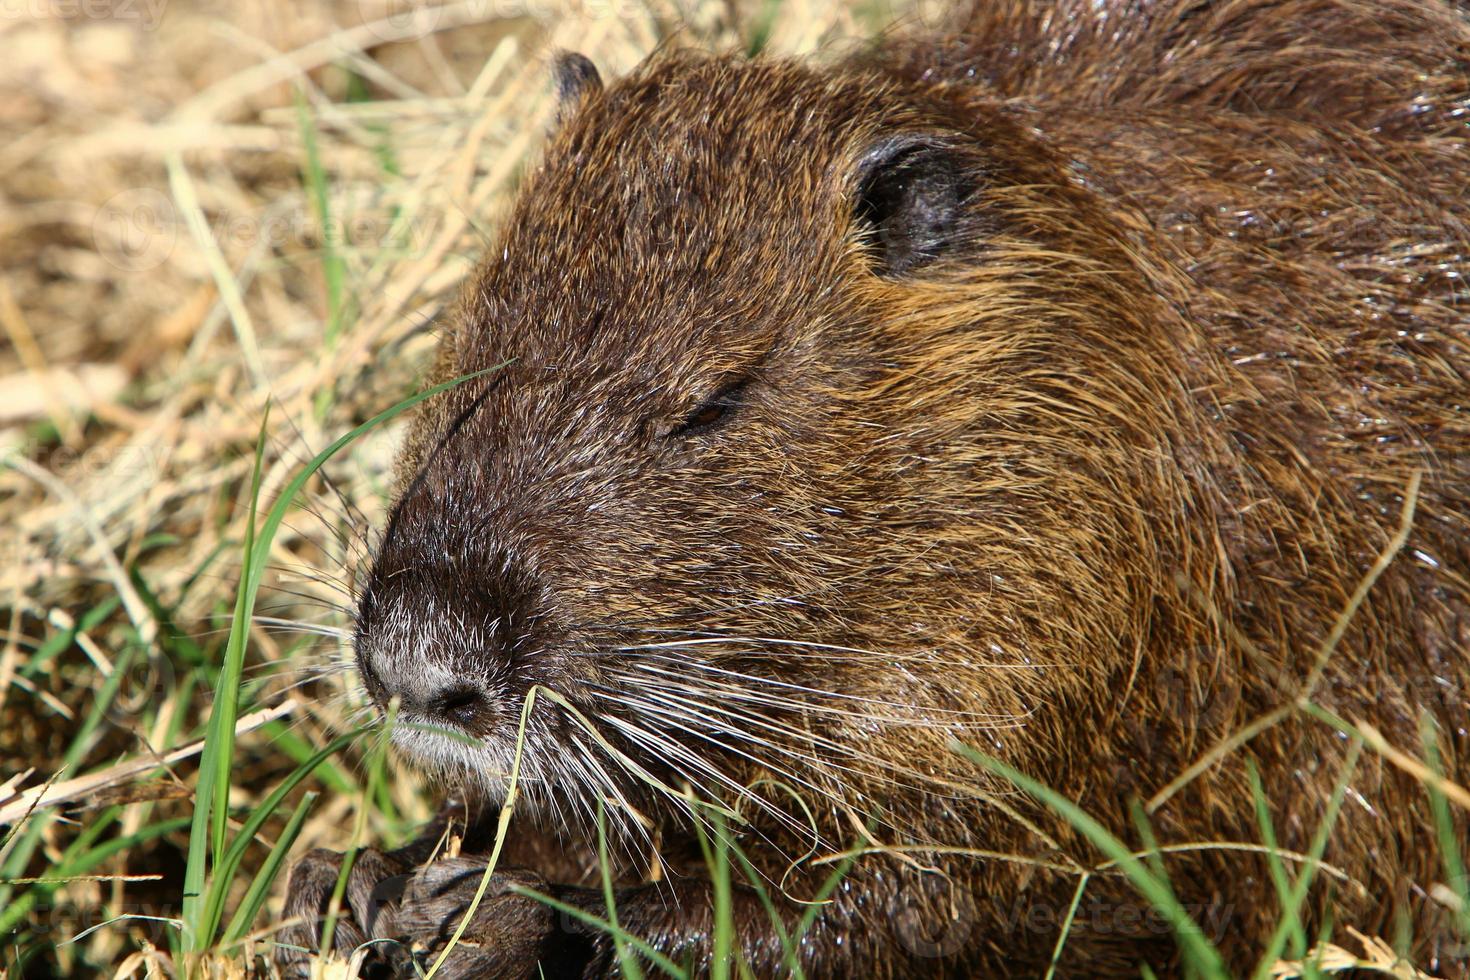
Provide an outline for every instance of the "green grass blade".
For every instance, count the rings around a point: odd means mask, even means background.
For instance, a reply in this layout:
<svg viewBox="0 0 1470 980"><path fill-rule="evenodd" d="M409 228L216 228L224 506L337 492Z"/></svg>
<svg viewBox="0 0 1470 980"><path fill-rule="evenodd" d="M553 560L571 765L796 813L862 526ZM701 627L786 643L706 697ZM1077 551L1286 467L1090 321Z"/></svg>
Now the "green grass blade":
<svg viewBox="0 0 1470 980"><path fill-rule="evenodd" d="M503 364L453 379L421 391L377 415L342 436L317 455L285 486L259 528L255 529L254 491L239 590L226 651L226 661L216 685L215 701L196 786L196 811L190 841L184 892L185 950L194 953L206 948L213 937L202 932L209 841L214 841L215 853L223 851L230 771L228 763L233 751L234 720L243 656L255 605L274 536L299 493L316 472L347 445L427 399L471 379L484 376L503 368ZM258 491L265 428L263 423L252 486Z"/></svg>
<svg viewBox="0 0 1470 980"><path fill-rule="evenodd" d="M238 595L210 718L212 730L207 739L205 752L209 754L214 787L209 799L217 805L210 807L210 843L216 854L224 849L227 834L228 796L233 774L229 761L233 756L235 723L238 717L240 684L253 613L253 596ZM255 455L243 552L245 561L243 572L247 577L252 575L255 563L264 559L264 554L257 554L253 546L270 410L268 405L262 417Z"/></svg>
<svg viewBox="0 0 1470 980"><path fill-rule="evenodd" d="M1079 879L1053 949L1053 953L1043 980L1053 980L1073 924L1085 890L1091 878L1091 872L1084 872Z"/></svg>
<svg viewBox="0 0 1470 980"><path fill-rule="evenodd" d="M339 249L338 235L331 216L328 178L322 162L318 144L316 127L307 103L298 89L295 96L298 128L302 141L305 160L302 176L308 190L308 198L321 235L322 266L326 292L328 316L324 338L328 351L336 345L345 319L344 300L346 267Z"/></svg>
<svg viewBox="0 0 1470 980"><path fill-rule="evenodd" d="M462 939L464 932L482 901L497 866L515 809L519 793L520 770L524 752L527 725L539 691L550 693L545 687L533 685L526 693L519 719L513 757L505 795L498 817L494 842L479 884L468 908L462 916L448 942L438 955L426 975L426 980L431 980L442 968L455 947Z"/></svg>
<svg viewBox="0 0 1470 980"><path fill-rule="evenodd" d="M1269 977L1272 967L1280 958L1292 929L1291 922L1295 920L1299 927L1301 911L1333 828L1363 744L1361 737L1354 734L1340 774L1325 812L1315 834L1303 868L1296 880L1288 898L1288 904L1261 957L1254 975L1259 980Z"/></svg>
<svg viewBox="0 0 1470 980"><path fill-rule="evenodd" d="M1288 915L1292 885L1290 875L1278 853L1278 844L1263 787L1254 761L1246 760L1247 772L1251 787L1257 823L1261 833L1263 843L1269 850L1267 854L1268 870L1277 893L1283 916L1289 917L1291 953L1296 960L1304 957L1308 949L1305 932L1298 915Z"/></svg>
<svg viewBox="0 0 1470 980"><path fill-rule="evenodd" d="M1201 929L1179 902L1168 883L1154 875L1132 852L1130 848L1074 803L1050 788L1002 762L956 742L953 749L987 770L1018 786L1063 817L1118 867L1137 891L1166 918L1189 965L1206 977L1225 977L1229 975L1218 952Z"/></svg>
<svg viewBox="0 0 1470 980"><path fill-rule="evenodd" d="M228 761L232 755L234 727L240 674L243 668L243 655L254 603L244 587L238 592L224 659L215 688L215 696L196 780L195 801L186 865L182 909L185 926L184 947L187 954L205 949L213 936L205 934L205 893L211 842L217 852L223 848L224 828L231 772ZM268 407L258 435L252 474L242 576L250 580L256 512L261 478L269 411Z"/></svg>
<svg viewBox="0 0 1470 980"><path fill-rule="evenodd" d="M616 929L609 922L582 909L531 888L517 884L509 885L511 891L536 900L587 925L609 933L614 933L651 963L678 980L685 980L687 974L683 969L644 940L621 929Z"/></svg>
<svg viewBox="0 0 1470 980"><path fill-rule="evenodd" d="M1446 885L1459 903L1455 911L1456 924L1462 939L1470 939L1470 884L1467 880L1462 851L1453 816L1446 796L1436 783L1425 780L1425 788L1429 795L1433 819L1447 878ZM1421 735L1427 767L1436 778L1443 778L1443 772L1436 738L1437 727L1432 717L1426 712L1421 719Z"/></svg>
<svg viewBox="0 0 1470 980"><path fill-rule="evenodd" d="M301 799L276 841L275 845L253 880L248 891L224 932L223 941L225 945L233 945L245 935L264 902L297 836L308 812L319 794L308 792Z"/></svg>
<svg viewBox="0 0 1470 980"><path fill-rule="evenodd" d="M1161 881L1167 881L1167 873L1164 863L1163 852L1160 850L1156 836L1143 808L1137 800L1131 800L1129 807L1130 816L1139 835L1142 853L1150 871Z"/></svg>
<svg viewBox="0 0 1470 980"><path fill-rule="evenodd" d="M320 939L319 956L324 959L332 947L341 908L352 868L361 849L367 829L367 820L377 785L381 783L391 735L396 724L398 700L390 701L387 717L374 741L368 760L369 771L354 824L351 840L343 858L330 900Z"/></svg>
<svg viewBox="0 0 1470 980"><path fill-rule="evenodd" d="M805 936L821 913L824 904L836 890L856 862L858 855L855 850L839 862L818 891L804 914L792 936L792 942L795 948L799 949Z"/></svg>
<svg viewBox="0 0 1470 980"><path fill-rule="evenodd" d="M752 25L746 44L747 57L756 57L768 46L783 0L764 0L759 9Z"/></svg>
<svg viewBox="0 0 1470 980"><path fill-rule="evenodd" d="M780 943L791 980L804 980L804 972L801 967L797 947L792 941L780 911L766 889L759 872L740 847L737 841L732 841L731 852L740 864L743 872L765 910Z"/></svg>
<svg viewBox="0 0 1470 980"><path fill-rule="evenodd" d="M311 762L320 750L283 722L277 721L262 727L261 732L271 745L299 764ZM332 760L326 760L316 767L316 778L324 788L334 793L345 795L356 795L361 789L347 769Z"/></svg>
<svg viewBox="0 0 1470 980"><path fill-rule="evenodd" d="M737 954L735 945L733 903L734 899L731 879L729 829L722 816L717 811L710 814L713 837L713 857L711 869L714 928L712 940L711 980L729 980L731 965Z"/></svg>
<svg viewBox="0 0 1470 980"><path fill-rule="evenodd" d="M362 734L360 729L338 737L298 767L277 786L262 802L253 809L228 847L217 860L210 880L204 918L206 932L213 935L222 917L224 904L231 884L252 841L267 819L276 812L285 797L324 761L354 742Z"/></svg>
<svg viewBox="0 0 1470 980"><path fill-rule="evenodd" d="M641 967L629 944L619 935L621 931L618 921L607 840L605 807L599 799L598 812L598 839L601 880L605 904L615 946L615 951L621 974L631 980L642 980L643 975Z"/></svg>

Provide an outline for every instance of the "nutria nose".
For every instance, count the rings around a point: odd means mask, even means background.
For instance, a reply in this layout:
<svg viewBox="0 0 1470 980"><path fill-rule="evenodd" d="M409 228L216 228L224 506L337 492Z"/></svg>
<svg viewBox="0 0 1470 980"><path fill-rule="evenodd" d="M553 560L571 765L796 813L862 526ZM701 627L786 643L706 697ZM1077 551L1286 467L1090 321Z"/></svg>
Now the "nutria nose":
<svg viewBox="0 0 1470 980"><path fill-rule="evenodd" d="M442 720L468 729L474 727L487 713L489 702L483 691L471 685L457 683L438 690L424 698L423 709L432 720Z"/></svg>
<svg viewBox="0 0 1470 980"><path fill-rule="evenodd" d="M438 665L420 662L404 665L385 663L381 654L360 649L358 653L358 665L365 685L379 708L387 712L395 698L400 706L400 717L406 721L460 728L471 734L479 734L488 727L497 713L491 692L485 683L454 674Z"/></svg>

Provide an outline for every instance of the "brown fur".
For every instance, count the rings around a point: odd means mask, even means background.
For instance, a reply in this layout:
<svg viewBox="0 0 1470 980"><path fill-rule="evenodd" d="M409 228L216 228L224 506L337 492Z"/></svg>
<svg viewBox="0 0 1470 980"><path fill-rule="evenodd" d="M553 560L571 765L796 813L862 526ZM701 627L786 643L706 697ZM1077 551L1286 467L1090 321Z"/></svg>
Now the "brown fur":
<svg viewBox="0 0 1470 980"><path fill-rule="evenodd" d="M1453 780L1470 764L1470 305L1466 298L1470 21L1445 2L1290 0L1007 3L982 3L954 38L892 37L875 53L828 68L664 52L605 90L579 75L568 111L445 337L436 381L510 362L428 404L403 459L404 486L362 606L358 653L375 697L420 698L419 676L469 677L483 700L466 729L507 760L523 698L534 683L559 692L646 773L738 805L744 851L789 896L810 896L830 868L794 861L859 841L983 850L990 858L929 852L863 857L801 947L808 976L1023 975L1045 969L1082 869L1101 859L1066 821L949 748L963 740L1050 785L1141 848L1131 810L1227 736L1300 694L1348 600L1393 536L1413 474L1423 473L1411 537L1353 616L1312 692L1314 703L1419 756L1421 715L1438 723L1438 756ZM592 853L597 798L619 797L656 825L664 881L640 884L637 861L624 861L618 919L671 956L708 956L709 882L687 816L625 770L565 710L543 698L530 720L515 858L566 899L603 914ZM1324 857L1346 880L1323 873L1307 911L1391 940L1405 933L1420 967L1465 976L1448 915L1427 893L1444 875L1424 787L1376 753L1360 757ZM1281 848L1308 852L1351 744L1325 722L1295 713L1243 744L1150 814L1160 843L1260 842L1247 767L1258 769ZM1180 896L1238 968L1260 953L1281 912L1264 858L1205 846L1164 862ZM966 189L930 251L904 266L905 228L878 233L853 216L865 158L908 138ZM1174 942L1116 873L1092 877L1062 955L1062 973L1094 977L1176 967ZM480 919L462 973L521 974L539 954L571 974L609 970L612 947L520 907ZM764 909L736 883L743 951L758 976L782 972L780 945ZM680 423L733 378L750 379L717 425L681 436ZM427 884L385 924L349 923L347 935L418 935ZM310 912L332 867L298 874L294 909ZM629 850L639 839L626 810L613 809ZM769 886L788 925L804 911ZM447 765L452 751L413 744Z"/></svg>

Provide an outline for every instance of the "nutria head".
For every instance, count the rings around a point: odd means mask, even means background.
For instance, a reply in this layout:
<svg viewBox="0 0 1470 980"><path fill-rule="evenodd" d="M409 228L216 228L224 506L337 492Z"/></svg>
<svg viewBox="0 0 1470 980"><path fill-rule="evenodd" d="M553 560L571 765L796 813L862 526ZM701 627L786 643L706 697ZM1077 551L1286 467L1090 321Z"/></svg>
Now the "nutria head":
<svg viewBox="0 0 1470 980"><path fill-rule="evenodd" d="M1113 226L1068 181L1045 147L1004 111L938 88L917 99L859 68L834 77L803 66L665 54L608 89L584 83L445 335L438 380L506 365L429 403L402 460L403 487L361 603L357 656L378 703L400 696L404 719L463 729L482 749L419 733L401 740L427 758L503 778L524 696L534 683L559 691L633 759L719 795L768 774L851 803L893 784L931 786L954 772L945 740L976 737L1017 756L1047 752L1046 714L1127 668L1150 625L1150 597L1186 559L1163 529L1192 507L1169 443L1186 435L1172 318L1143 290ZM565 714L548 705L531 724L527 771L583 779L588 796L631 781ZM1024 721L1026 743L1008 746Z"/></svg>

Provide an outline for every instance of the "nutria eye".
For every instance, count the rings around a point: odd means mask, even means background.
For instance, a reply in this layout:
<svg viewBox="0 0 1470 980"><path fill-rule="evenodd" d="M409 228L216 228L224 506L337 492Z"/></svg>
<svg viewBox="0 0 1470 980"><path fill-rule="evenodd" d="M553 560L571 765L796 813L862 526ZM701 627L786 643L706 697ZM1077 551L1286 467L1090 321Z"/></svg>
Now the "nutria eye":
<svg viewBox="0 0 1470 980"><path fill-rule="evenodd" d="M742 394L747 384L747 379L741 379L725 386L693 412L679 425L670 432L670 437L681 438L705 432L725 421L740 403Z"/></svg>

